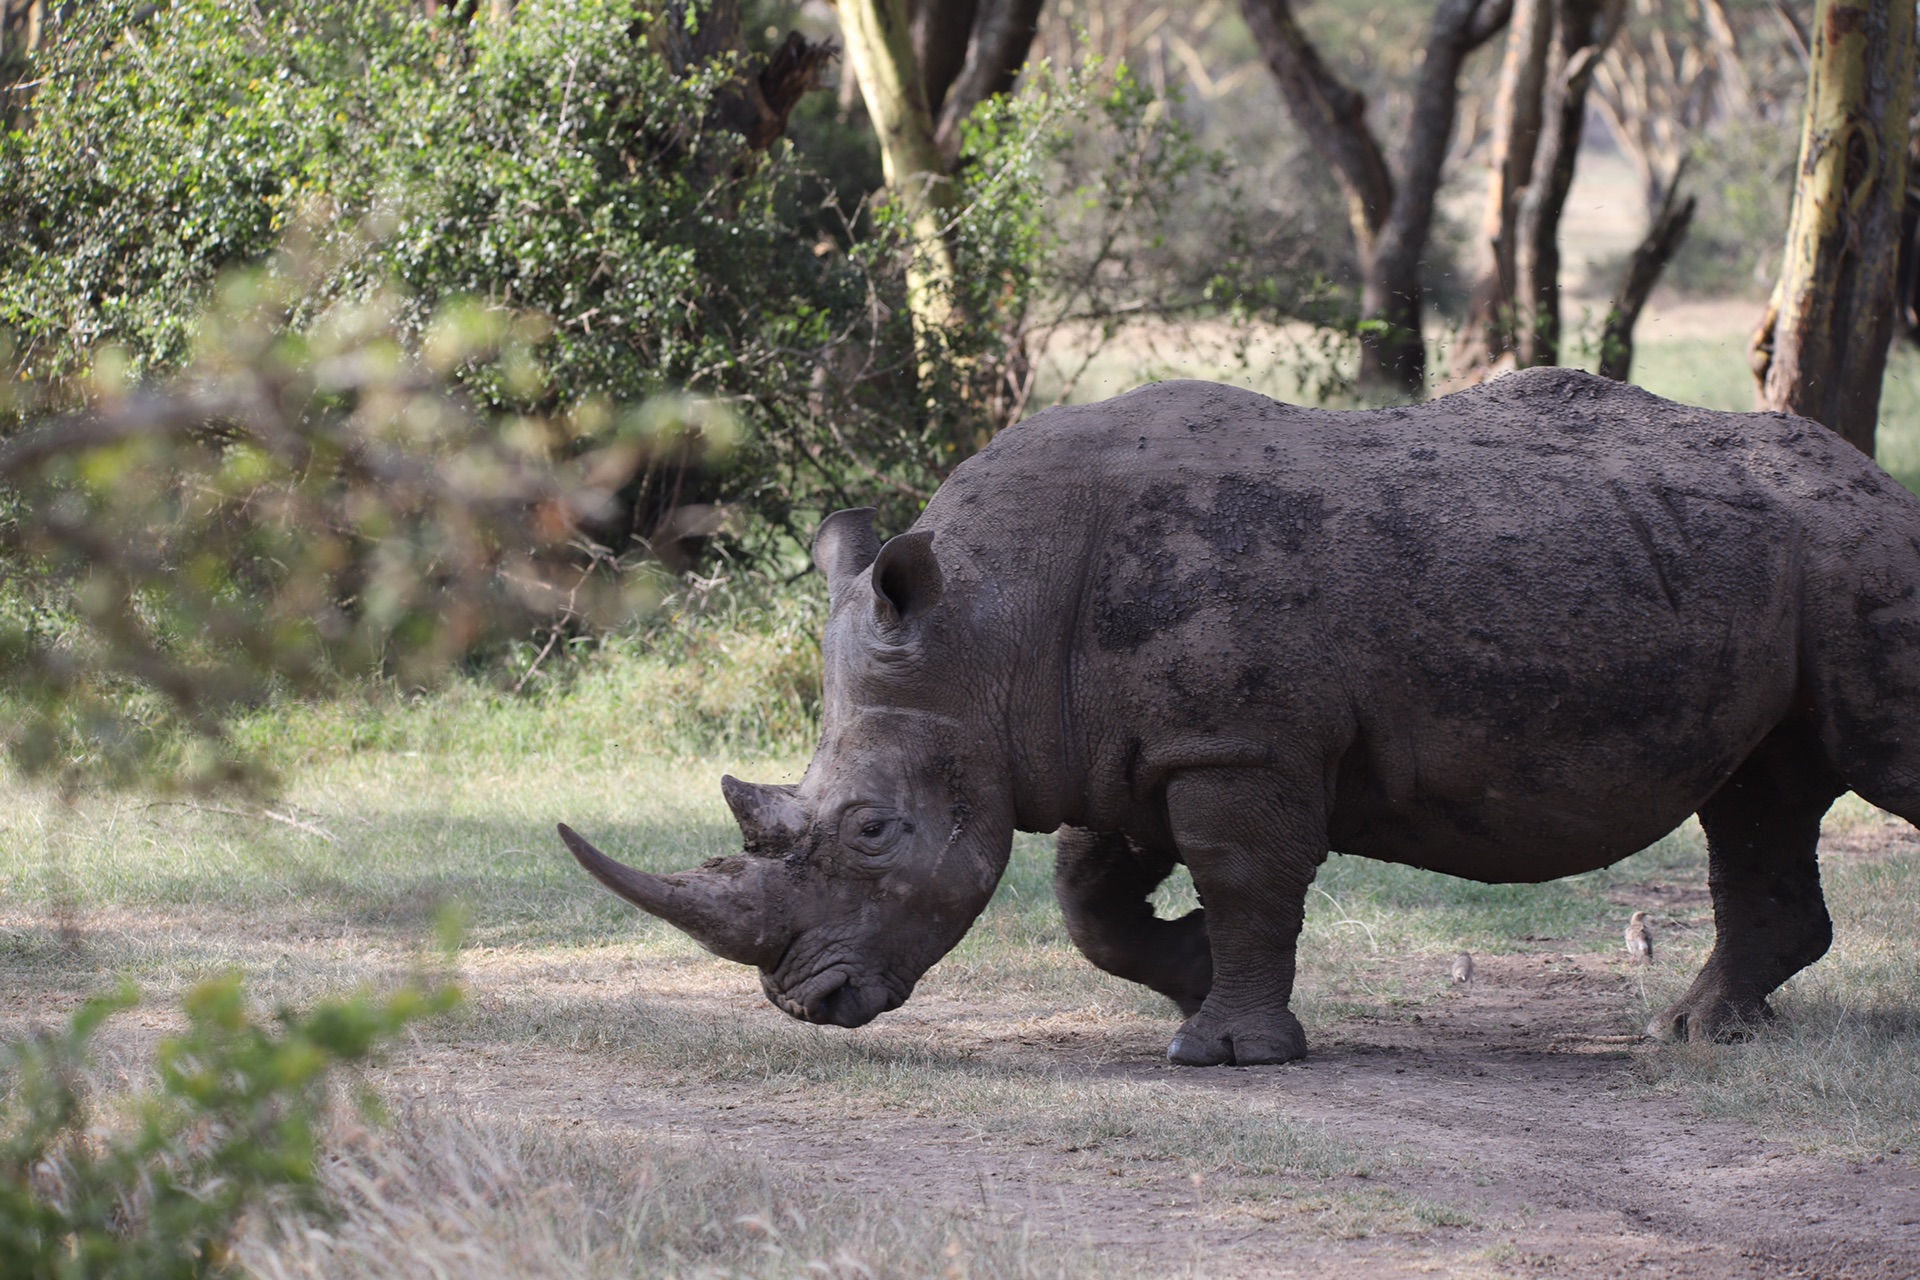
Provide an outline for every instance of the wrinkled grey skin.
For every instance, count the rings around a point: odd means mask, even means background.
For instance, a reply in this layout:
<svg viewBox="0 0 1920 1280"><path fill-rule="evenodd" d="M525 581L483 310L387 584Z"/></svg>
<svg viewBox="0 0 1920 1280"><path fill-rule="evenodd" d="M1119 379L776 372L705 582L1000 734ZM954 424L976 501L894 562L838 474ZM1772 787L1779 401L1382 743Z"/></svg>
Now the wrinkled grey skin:
<svg viewBox="0 0 1920 1280"><path fill-rule="evenodd" d="M957 942L992 893L1016 830L1061 831L1057 886L1072 937L1097 965L1170 994L1188 1014L1169 1055L1190 1064L1284 1062L1306 1051L1289 999L1306 892L1329 848L1489 882L1534 882L1600 868L1645 847L1697 811L1709 841L1717 945L1690 991L1654 1023L1658 1035L1721 1036L1768 1015L1767 993L1824 953L1832 937L1814 857L1821 814L1847 788L1912 821L1920 810L1920 503L1830 432L1800 418L1699 411L1576 372L1541 368L1413 409L1319 413L1198 381L1158 384L1102 404L1051 410L1005 433L946 481L912 531L880 546L868 512L839 512L823 523L814 552L830 583L823 741L797 788L723 784L747 835L747 853L674 878L629 871L565 832L587 869L724 955L759 966L773 1002L798 1017L855 1027L904 1001L923 972ZM1179 922L1154 920L1146 896L1178 861L1188 866L1206 907Z"/></svg>

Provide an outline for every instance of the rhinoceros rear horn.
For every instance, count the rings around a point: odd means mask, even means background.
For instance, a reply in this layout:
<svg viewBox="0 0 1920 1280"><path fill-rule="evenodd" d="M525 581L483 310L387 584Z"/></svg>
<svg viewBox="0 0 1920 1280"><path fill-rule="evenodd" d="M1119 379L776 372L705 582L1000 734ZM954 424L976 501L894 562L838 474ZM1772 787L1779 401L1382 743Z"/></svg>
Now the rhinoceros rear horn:
<svg viewBox="0 0 1920 1280"><path fill-rule="evenodd" d="M742 831L747 851L755 854L782 855L803 835L806 827L806 815L791 786L771 786L752 784L725 774L721 780L723 794Z"/></svg>
<svg viewBox="0 0 1920 1280"><path fill-rule="evenodd" d="M784 916L766 890L765 870L772 864L736 858L720 861L698 871L659 876L633 868L608 857L563 823L557 829L564 844L586 870L613 892L683 931L708 950L725 959L766 968L776 964L791 940Z"/></svg>
<svg viewBox="0 0 1920 1280"><path fill-rule="evenodd" d="M812 547L812 562L828 580L830 592L836 592L873 563L882 546L874 528L875 508L855 508L834 512L823 520L816 533Z"/></svg>

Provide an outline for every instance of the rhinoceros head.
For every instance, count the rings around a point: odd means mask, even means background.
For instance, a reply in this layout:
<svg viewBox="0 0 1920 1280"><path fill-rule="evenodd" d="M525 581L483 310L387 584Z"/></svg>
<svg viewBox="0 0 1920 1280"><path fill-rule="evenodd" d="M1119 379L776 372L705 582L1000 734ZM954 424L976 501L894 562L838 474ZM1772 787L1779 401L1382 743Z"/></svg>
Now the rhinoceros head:
<svg viewBox="0 0 1920 1280"><path fill-rule="evenodd" d="M865 509L830 515L815 538L814 560L828 578L831 604L826 636L822 741L798 786L756 785L725 776L721 789L744 835L744 854L712 860L697 870L658 877L608 859L564 825L559 833L581 864L608 888L686 932L716 955L760 967L766 995L783 1011L809 1021L857 1027L904 1002L923 973L958 942L991 895L1008 857L1013 825L1000 763L967 689L980 675L950 669L958 627L929 531L903 534L881 547Z"/></svg>

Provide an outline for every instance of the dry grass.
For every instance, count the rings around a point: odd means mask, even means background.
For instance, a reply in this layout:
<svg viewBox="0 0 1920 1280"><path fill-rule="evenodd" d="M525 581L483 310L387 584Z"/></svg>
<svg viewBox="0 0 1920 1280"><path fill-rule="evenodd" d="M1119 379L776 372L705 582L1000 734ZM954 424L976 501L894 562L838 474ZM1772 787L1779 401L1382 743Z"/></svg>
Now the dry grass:
<svg viewBox="0 0 1920 1280"><path fill-rule="evenodd" d="M1640 1056L1635 1067L1648 1090L1682 1098L1708 1116L1743 1120L1806 1152L1860 1159L1884 1157L1920 1158L1920 914L1920 846L1906 825L1848 796L1828 819L1828 843L1867 847L1866 855L1827 857L1823 873L1836 939L1830 954L1787 984L1771 1001L1779 1017L1743 1044L1677 1046ZM1692 966L1668 965L1646 1001L1648 1016L1684 990ZM1708 936L1691 949L1702 955Z"/></svg>
<svg viewBox="0 0 1920 1280"><path fill-rule="evenodd" d="M1025 1232L986 1213L969 1218L864 1202L771 1168L759 1160L678 1144L558 1136L537 1126L484 1121L462 1108L421 1104L378 1131L349 1126L336 1135L323 1164L323 1186L340 1213L330 1222L290 1219L255 1222L236 1253L247 1272L276 1280L433 1276L437 1280L584 1280L635 1275L757 1278L811 1276L858 1280L884 1276L1033 1277L1116 1274L1116 1267L1089 1256L1031 1249Z"/></svg>

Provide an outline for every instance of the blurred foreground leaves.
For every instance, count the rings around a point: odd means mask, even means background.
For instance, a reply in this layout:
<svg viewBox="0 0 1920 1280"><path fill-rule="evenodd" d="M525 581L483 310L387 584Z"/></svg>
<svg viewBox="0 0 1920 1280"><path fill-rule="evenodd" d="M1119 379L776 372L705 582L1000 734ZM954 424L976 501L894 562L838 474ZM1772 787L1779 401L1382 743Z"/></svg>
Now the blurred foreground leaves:
<svg viewBox="0 0 1920 1280"><path fill-rule="evenodd" d="M223 718L274 694L317 694L374 674L414 688L505 636L606 622L645 606L633 583L574 533L653 450L701 451L727 436L726 416L663 400L625 413L596 400L589 424L578 413L541 416L482 412L452 383L453 371L485 366L491 376L532 390L543 376L532 350L544 334L539 320L460 298L442 306L411 339L399 301L383 294L336 306L296 329L289 312L308 293L319 255L295 250L262 269L227 276L198 326L193 354L180 376L155 386L121 386L111 347L97 357L85 410L39 421L0 445L0 693L12 714L0 733L18 766L68 780L164 778L193 786L265 782L225 740ZM0 411L36 416L18 384Z"/></svg>
<svg viewBox="0 0 1920 1280"><path fill-rule="evenodd" d="M385 996L361 995L322 1003L303 1015L283 1009L268 1023L250 1013L237 975L200 983L183 1000L187 1029L159 1044L157 1087L127 1095L100 1094L88 1087L95 1036L107 1018L139 1002L131 984L87 1002L61 1033L30 1037L7 1047L0 1078L0 1275L22 1279L153 1280L224 1275L231 1271L229 1245L243 1213L260 1207L324 1212L316 1181L318 1131L331 1107L330 1073L340 1066L363 1063L410 1024L457 1006L460 990L442 981L412 982Z"/></svg>

